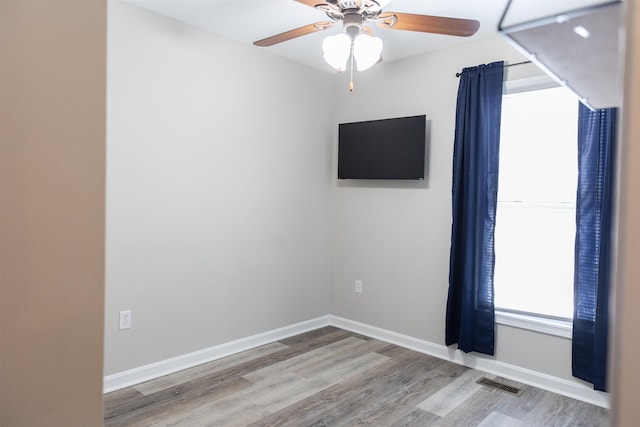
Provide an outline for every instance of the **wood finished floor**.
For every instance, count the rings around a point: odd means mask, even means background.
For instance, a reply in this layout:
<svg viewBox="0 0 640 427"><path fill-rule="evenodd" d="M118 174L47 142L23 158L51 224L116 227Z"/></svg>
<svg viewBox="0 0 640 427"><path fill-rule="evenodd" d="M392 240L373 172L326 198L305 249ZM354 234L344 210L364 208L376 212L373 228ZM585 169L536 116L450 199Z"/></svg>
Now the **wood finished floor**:
<svg viewBox="0 0 640 427"><path fill-rule="evenodd" d="M608 410L511 381L495 377L433 357L333 327L326 327L105 395L105 426L315 426L479 426L483 427L554 426L607 426ZM482 375L522 389L518 396L475 383Z"/></svg>

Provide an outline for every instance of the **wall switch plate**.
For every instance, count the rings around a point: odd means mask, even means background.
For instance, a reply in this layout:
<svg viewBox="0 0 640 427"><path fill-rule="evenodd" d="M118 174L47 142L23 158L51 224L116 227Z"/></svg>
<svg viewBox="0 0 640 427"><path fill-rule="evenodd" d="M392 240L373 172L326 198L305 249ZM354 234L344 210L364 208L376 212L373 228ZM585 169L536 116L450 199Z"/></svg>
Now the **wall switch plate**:
<svg viewBox="0 0 640 427"><path fill-rule="evenodd" d="M119 316L119 329L121 330L126 329L130 329L132 321L131 316L131 310L128 310L124 311L120 311Z"/></svg>
<svg viewBox="0 0 640 427"><path fill-rule="evenodd" d="M363 291L363 284L361 280L356 280L355 283L355 292L361 294Z"/></svg>

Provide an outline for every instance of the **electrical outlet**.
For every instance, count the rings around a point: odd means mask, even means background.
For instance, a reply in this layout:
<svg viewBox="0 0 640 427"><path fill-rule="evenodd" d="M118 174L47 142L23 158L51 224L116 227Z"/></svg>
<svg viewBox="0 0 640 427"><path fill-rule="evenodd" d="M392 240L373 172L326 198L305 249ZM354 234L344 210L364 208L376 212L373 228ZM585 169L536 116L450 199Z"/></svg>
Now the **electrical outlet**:
<svg viewBox="0 0 640 427"><path fill-rule="evenodd" d="M132 321L131 314L131 310L127 310L125 311L120 311L119 316L119 329L121 330L126 329L130 329L131 327Z"/></svg>
<svg viewBox="0 0 640 427"><path fill-rule="evenodd" d="M363 291L363 284L361 280L356 280L355 283L355 293L357 293L361 294Z"/></svg>

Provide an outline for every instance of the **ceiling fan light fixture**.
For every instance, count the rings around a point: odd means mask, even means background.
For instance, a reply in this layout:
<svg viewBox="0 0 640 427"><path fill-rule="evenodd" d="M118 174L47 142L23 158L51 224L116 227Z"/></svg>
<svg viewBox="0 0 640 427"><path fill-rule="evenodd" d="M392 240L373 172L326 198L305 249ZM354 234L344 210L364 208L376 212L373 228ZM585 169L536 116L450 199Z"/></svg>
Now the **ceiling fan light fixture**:
<svg viewBox="0 0 640 427"><path fill-rule="evenodd" d="M331 20L307 25L277 34L254 42L255 46L266 47L330 28L342 22L345 34L324 38L323 45L324 60L332 67L340 72L345 71L348 65L353 73L355 62L359 71L367 69L381 61L382 41L374 36L369 24L384 29L419 32L464 37L473 36L481 26L478 20L397 12L382 12L391 0L294 0L297 2L325 12ZM580 35L584 37L585 31L580 30ZM362 32L370 37L361 36Z"/></svg>
<svg viewBox="0 0 640 427"><path fill-rule="evenodd" d="M325 61L339 72L345 71L351 52L351 39L346 33L342 33L335 35L326 37L323 41L322 47Z"/></svg>
<svg viewBox="0 0 640 427"><path fill-rule="evenodd" d="M377 37L373 37L366 34L359 34L354 41L354 59L355 59L358 71L363 71L373 66L380 60L383 47L383 43L381 39Z"/></svg>

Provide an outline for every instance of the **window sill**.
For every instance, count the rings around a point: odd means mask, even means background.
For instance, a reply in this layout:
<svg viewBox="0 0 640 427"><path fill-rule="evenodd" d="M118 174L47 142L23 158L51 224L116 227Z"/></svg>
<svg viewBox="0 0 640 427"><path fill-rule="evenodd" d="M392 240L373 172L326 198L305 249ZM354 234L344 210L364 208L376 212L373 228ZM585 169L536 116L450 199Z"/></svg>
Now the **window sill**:
<svg viewBox="0 0 640 427"><path fill-rule="evenodd" d="M537 332L569 339L572 339L572 322L568 320L561 320L551 319L530 315L513 313L496 310L496 323L499 324Z"/></svg>

